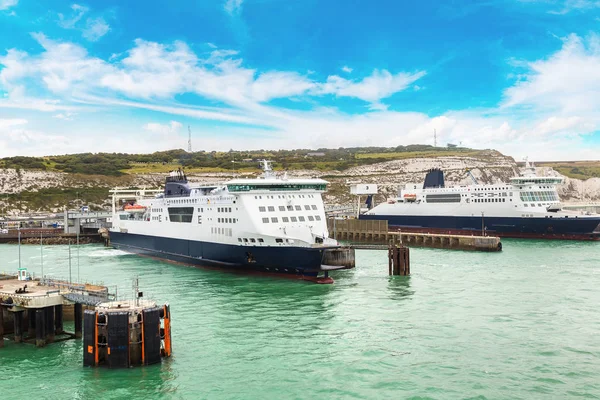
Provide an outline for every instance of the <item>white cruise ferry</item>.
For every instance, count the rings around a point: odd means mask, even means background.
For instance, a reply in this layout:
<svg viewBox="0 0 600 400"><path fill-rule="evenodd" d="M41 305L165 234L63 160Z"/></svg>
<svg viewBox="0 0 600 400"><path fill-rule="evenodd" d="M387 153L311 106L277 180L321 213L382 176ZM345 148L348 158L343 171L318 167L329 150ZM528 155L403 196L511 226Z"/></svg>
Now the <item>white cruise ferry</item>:
<svg viewBox="0 0 600 400"><path fill-rule="evenodd" d="M113 190L113 225L109 232L112 246L127 251L188 264L227 268L273 274L283 274L320 282L329 281L328 271L344 267L323 264L324 256L328 251L339 248L337 241L329 238L322 198L327 182L320 179L291 179L275 176L268 161L262 161L264 174L258 179L234 179L218 185L191 185L181 170L172 172L166 179L164 191L135 191Z"/></svg>
<svg viewBox="0 0 600 400"><path fill-rule="evenodd" d="M600 215L575 211L562 210L555 185L562 183L562 178L537 176L533 164L527 163L525 175L512 178L506 183L446 187L444 183L444 173L438 169L430 170L427 174L423 185L408 184L399 192L399 196L375 207L359 217L360 219L387 220L390 227L404 231L477 235L486 234L505 237L557 239L600 240Z"/></svg>

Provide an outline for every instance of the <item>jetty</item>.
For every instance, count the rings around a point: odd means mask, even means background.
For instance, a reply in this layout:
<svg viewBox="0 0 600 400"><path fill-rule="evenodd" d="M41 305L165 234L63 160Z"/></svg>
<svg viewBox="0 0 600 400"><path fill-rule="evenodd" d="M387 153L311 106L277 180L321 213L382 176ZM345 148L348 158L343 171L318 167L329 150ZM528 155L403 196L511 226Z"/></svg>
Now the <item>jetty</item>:
<svg viewBox="0 0 600 400"><path fill-rule="evenodd" d="M397 231L390 231L387 220L332 219L328 219L328 228L331 238L352 243L352 247L358 249L388 249L388 245L404 245L410 247L422 247L477 251L494 252L502 250L502 244L499 237L489 236L420 233Z"/></svg>
<svg viewBox="0 0 600 400"><path fill-rule="evenodd" d="M0 275L0 348L4 346L4 340L5 335L11 334L15 343L30 343L40 347L53 342L82 337L83 306L94 306L101 303L114 300L116 296L109 293L108 288L104 286L50 279L36 280L30 278L26 273L26 269L22 268L17 276L13 275ZM74 332L65 332L63 328L63 321L69 307L73 307L75 327Z"/></svg>

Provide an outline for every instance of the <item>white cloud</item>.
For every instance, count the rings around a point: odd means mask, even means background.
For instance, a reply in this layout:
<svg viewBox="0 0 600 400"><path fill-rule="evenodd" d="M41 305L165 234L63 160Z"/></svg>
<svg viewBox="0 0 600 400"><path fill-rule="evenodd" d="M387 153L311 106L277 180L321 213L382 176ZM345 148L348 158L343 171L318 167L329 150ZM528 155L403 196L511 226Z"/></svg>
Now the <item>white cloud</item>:
<svg viewBox="0 0 600 400"><path fill-rule="evenodd" d="M241 7L243 2L243 0L226 0L224 6L225 11L230 14L232 15L241 11Z"/></svg>
<svg viewBox="0 0 600 400"><path fill-rule="evenodd" d="M143 129L153 133L159 134L165 136L169 136L178 133L181 129L183 125L179 122L175 121L171 121L167 124L153 123L148 123L143 126Z"/></svg>
<svg viewBox="0 0 600 400"><path fill-rule="evenodd" d="M558 114L589 113L595 113L600 107L600 51L600 36L592 35L586 40L576 35L571 35L565 39L561 50L552 55L548 58L527 63L528 70L524 78L504 92L505 99L502 107L524 107L533 108L537 111L553 112Z"/></svg>
<svg viewBox="0 0 600 400"><path fill-rule="evenodd" d="M64 113L60 113L55 115L53 115L53 118L69 121L73 120L74 116L78 115L76 114L78 113L65 112Z"/></svg>
<svg viewBox="0 0 600 400"><path fill-rule="evenodd" d="M96 41L98 40L110 31L110 27L102 17L96 18L88 18L86 22L86 27L83 31L83 37L90 41Z"/></svg>
<svg viewBox="0 0 600 400"><path fill-rule="evenodd" d="M81 31L83 37L90 41L96 41L105 35L110 31L110 27L103 17L86 18L85 23L80 23L85 15L91 10L87 7L73 3L71 7L72 12L68 17L59 12L58 16L59 18L58 25L65 29L72 29Z"/></svg>
<svg viewBox="0 0 600 400"><path fill-rule="evenodd" d="M600 8L600 1L596 0L567 0L563 2L559 2L562 8L558 9L554 9L549 11L550 14L558 14L560 15L569 13L575 11L579 11L583 12L597 8Z"/></svg>
<svg viewBox="0 0 600 400"><path fill-rule="evenodd" d="M341 97L351 97L358 98L371 103L377 103L393 94L403 90L426 74L423 70L415 73L402 73L392 74L386 70L374 70L372 74L361 81L354 81L343 78L336 75L328 77L327 82L321 85L317 92L321 94L334 94Z"/></svg>
<svg viewBox="0 0 600 400"><path fill-rule="evenodd" d="M59 20L58 23L62 28L69 29L74 29L76 25L89 10L88 8L77 4L71 4L72 14L68 17L61 13L58 13Z"/></svg>
<svg viewBox="0 0 600 400"><path fill-rule="evenodd" d="M0 99L0 109L6 107L56 111L55 118L67 120L77 113L82 114L81 108L100 106L104 109L138 108L168 115L235 123L202 130L208 137L220 139L205 142L206 149L329 147L373 145L384 146L417 143L433 143L433 129L437 131L439 143L462 143L466 146L498 149L514 156L529 155L533 158L578 158L593 151L582 146L582 137L598 128L600 121L596 111L600 106L600 40L594 35L584 39L576 36L566 38L560 50L544 59L526 62L513 62L519 80L504 92L504 98L500 107L483 110L450 111L432 118L422 113L393 111L383 102L395 93L409 89L419 90L414 83L425 75L425 71L392 73L386 70L375 70L370 76L347 79L334 75L321 82L312 75L289 71L260 71L246 67L237 51L212 48L206 53L196 53L184 42L164 44L137 39L132 48L107 61L89 55L85 49L75 44L54 41L41 34L34 34L45 50L35 56L12 48L0 57L0 85L9 91L8 99ZM140 152L172 147L185 147L180 122L172 121L168 123L146 123L142 128L155 135L155 140L139 148ZM364 100L369 106L360 114L348 115L333 107L323 107L318 104L320 97L327 94ZM176 94L191 93L216 102L214 106L193 107L175 102ZM268 101L280 98L289 98L312 105L310 109L302 111L271 105ZM56 99L30 99L25 91L40 81ZM131 143L116 137L112 143L102 142L108 152L117 149L116 143ZM74 141L64 151L80 146L82 152L87 144ZM565 152L578 146L578 152Z"/></svg>
<svg viewBox="0 0 600 400"><path fill-rule="evenodd" d="M345 66L341 68L342 71L347 73L351 73L353 70L353 69L347 66Z"/></svg>
<svg viewBox="0 0 600 400"><path fill-rule="evenodd" d="M25 119L1 119L0 117L0 130L3 130L11 127L28 124L27 123L29 122Z"/></svg>
<svg viewBox="0 0 600 400"><path fill-rule="evenodd" d="M0 0L0 10L6 10L17 5L19 0Z"/></svg>

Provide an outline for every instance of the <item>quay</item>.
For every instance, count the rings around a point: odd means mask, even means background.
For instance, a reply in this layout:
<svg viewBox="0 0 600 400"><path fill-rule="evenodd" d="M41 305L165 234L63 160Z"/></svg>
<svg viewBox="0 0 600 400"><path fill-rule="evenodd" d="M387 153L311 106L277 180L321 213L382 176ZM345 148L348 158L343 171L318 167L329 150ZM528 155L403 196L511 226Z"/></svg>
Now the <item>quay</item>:
<svg viewBox="0 0 600 400"><path fill-rule="evenodd" d="M50 279L46 279L42 281L29 279L25 269L20 269L18 276L10 275L0 275L0 348L4 346L4 338L6 334L11 334L15 343L30 343L40 347L53 342L82 337L83 307L96 305L114 299L114 295L110 294L107 287L97 285L74 283ZM74 315L75 329L73 333L63 331L63 321L67 312L66 307L74 307Z"/></svg>
<svg viewBox="0 0 600 400"><path fill-rule="evenodd" d="M75 233L63 233L63 229L20 229L20 240L22 244L39 244L41 239L45 245L75 243L79 240L79 244L98 243L102 242L102 236L98 233L83 233L78 235ZM0 243L19 243L19 232L16 230L10 230L8 234L0 234Z"/></svg>
<svg viewBox="0 0 600 400"><path fill-rule="evenodd" d="M410 247L422 247L479 251L493 252L502 250L502 244L499 237L491 236L476 236L444 234L417 233L397 231L390 231L388 227L388 221L384 220L335 219L328 219L328 229L331 237L338 240L351 242L354 249L387 249L390 244L395 245L400 244Z"/></svg>

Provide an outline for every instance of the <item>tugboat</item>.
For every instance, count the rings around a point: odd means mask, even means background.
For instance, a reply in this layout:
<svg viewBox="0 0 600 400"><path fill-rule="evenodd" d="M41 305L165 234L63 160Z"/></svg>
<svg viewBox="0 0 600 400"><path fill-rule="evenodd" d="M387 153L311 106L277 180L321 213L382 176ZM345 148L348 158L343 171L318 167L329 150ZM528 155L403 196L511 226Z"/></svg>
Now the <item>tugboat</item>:
<svg viewBox="0 0 600 400"><path fill-rule="evenodd" d="M390 228L410 232L442 233L476 235L485 234L503 237L549 239L600 240L600 214L562 210L556 186L564 181L559 177L551 177L537 176L533 164L526 161L525 175L511 178L509 182L489 185L475 185L446 187L444 181L444 172L438 169L428 171L423 185L406 184L395 201L380 204L359 217L360 219L387 220Z"/></svg>
<svg viewBox="0 0 600 400"><path fill-rule="evenodd" d="M182 170L170 172L163 191L129 190L116 189L112 191L113 205L113 225L109 232L111 246L127 251L188 264L287 276L323 283L332 283L328 271L345 268L345 265L330 265L328 252L339 252L341 248L336 240L329 238L322 196L328 183L320 179L288 179L287 175L276 177L269 161L262 160L262 177L254 179L235 179L216 185L192 185ZM119 207L120 200L128 204L124 207Z"/></svg>

